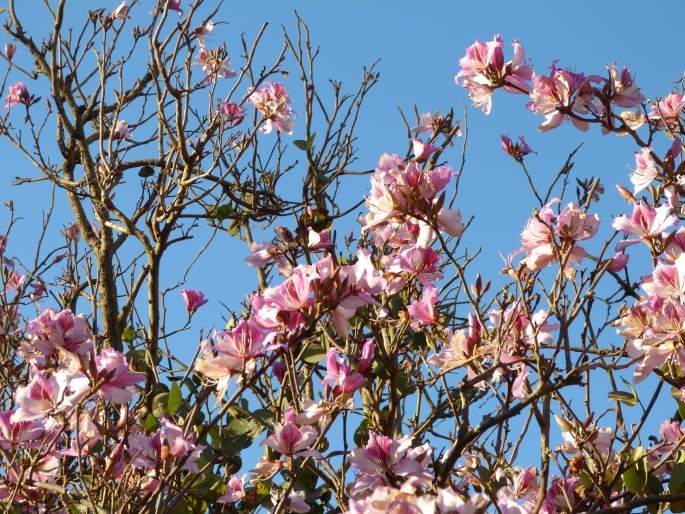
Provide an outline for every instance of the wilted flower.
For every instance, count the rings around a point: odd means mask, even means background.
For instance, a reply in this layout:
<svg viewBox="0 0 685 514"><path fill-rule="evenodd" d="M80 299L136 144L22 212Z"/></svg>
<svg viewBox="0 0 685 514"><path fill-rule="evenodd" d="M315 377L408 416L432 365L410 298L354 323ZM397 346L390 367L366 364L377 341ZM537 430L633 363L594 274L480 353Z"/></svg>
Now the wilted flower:
<svg viewBox="0 0 685 514"><path fill-rule="evenodd" d="M501 135L501 145L503 150L515 160L522 163L523 157L533 152L533 151L526 142L523 135L519 136L519 141L514 143L508 135Z"/></svg>
<svg viewBox="0 0 685 514"><path fill-rule="evenodd" d="M17 48L15 44L11 43L6 43L4 46L4 51L5 55L10 62L12 60Z"/></svg>

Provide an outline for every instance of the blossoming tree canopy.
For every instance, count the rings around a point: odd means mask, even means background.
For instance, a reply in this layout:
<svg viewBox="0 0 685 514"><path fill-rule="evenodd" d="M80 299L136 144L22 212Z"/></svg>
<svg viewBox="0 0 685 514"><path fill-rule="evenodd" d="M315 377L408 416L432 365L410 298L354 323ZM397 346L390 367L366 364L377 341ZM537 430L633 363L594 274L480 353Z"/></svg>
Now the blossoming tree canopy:
<svg viewBox="0 0 685 514"><path fill-rule="evenodd" d="M367 95L380 78L372 65L353 89L317 77L319 53L303 20L296 16L270 61L262 53L267 26L233 46L221 39L236 28L222 22L226 6L202 0L127 1L82 12L59 0L40 6L48 20L47 33L33 32L32 19L11 1L3 14L5 79L1 136L28 164L14 187L51 188L52 205L7 202L0 239L0 463L0 503L6 512L123 513L313 512L457 514L553 514L685 511L685 274L684 177L685 99L682 81L647 92L627 65L580 71L554 62L548 69L531 65L521 41L499 35L454 54L455 70L432 70L432 79L465 89L480 117L496 113L498 95L512 94L547 133L565 124L600 139L623 135L635 148L626 157L634 165L615 186L625 202L620 213L607 206L604 177L573 177L574 151L550 182L527 168L548 134L529 146L530 135L503 136L492 147L510 158L529 190L530 217L504 220L520 235L520 243L503 249L503 268L484 270L468 241L479 212L463 202L462 176L479 163L466 160L468 126L451 107L399 117L407 133L373 163L361 163L357 133ZM242 304L228 305L191 272L204 254L228 245L246 249L244 268L255 279ZM21 212L44 208L36 244L27 249ZM366 193L351 201L339 192L361 175ZM180 266L179 255L191 256L187 267Z"/></svg>

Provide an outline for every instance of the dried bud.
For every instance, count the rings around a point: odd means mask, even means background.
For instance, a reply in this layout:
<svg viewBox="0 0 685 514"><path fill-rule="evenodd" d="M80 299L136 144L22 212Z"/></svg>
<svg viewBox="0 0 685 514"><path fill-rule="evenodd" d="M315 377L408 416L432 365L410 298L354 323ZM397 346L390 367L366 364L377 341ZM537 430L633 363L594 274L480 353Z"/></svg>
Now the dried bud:
<svg viewBox="0 0 685 514"><path fill-rule="evenodd" d="M17 48L14 44L10 43L6 43L4 46L4 51L5 55L9 61L13 61L12 60Z"/></svg>
<svg viewBox="0 0 685 514"><path fill-rule="evenodd" d="M616 187L619 193L625 201L629 203L633 203L635 202L635 198L633 194L627 189L624 187L620 185L616 185Z"/></svg>

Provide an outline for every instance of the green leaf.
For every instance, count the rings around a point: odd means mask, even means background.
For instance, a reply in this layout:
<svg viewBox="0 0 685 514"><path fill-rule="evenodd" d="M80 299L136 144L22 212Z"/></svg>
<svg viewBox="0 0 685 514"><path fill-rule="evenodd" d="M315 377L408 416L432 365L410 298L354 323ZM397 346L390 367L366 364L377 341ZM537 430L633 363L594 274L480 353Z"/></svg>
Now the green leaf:
<svg viewBox="0 0 685 514"><path fill-rule="evenodd" d="M252 411L253 416L263 421L268 423L273 421L275 417L273 411L269 409L259 409L253 412Z"/></svg>
<svg viewBox="0 0 685 514"><path fill-rule="evenodd" d="M122 340L128 343L132 342L136 337L137 335L136 331L131 327L126 327L122 334Z"/></svg>
<svg viewBox="0 0 685 514"><path fill-rule="evenodd" d="M151 176L155 174L154 168L148 165L141 167L138 173L139 177L146 178Z"/></svg>
<svg viewBox="0 0 685 514"><path fill-rule="evenodd" d="M258 422L244 418L232 418L229 422L227 427L228 435L231 436L244 436L253 439L264 430L263 426Z"/></svg>
<svg viewBox="0 0 685 514"><path fill-rule="evenodd" d="M145 417L143 425L145 429L149 432L151 432L155 430L159 427L159 424L156 417L151 413L150 413Z"/></svg>
<svg viewBox="0 0 685 514"><path fill-rule="evenodd" d="M233 212L233 207L229 204L223 204L225 205L216 206L211 213L214 219L221 221L223 221L229 218Z"/></svg>
<svg viewBox="0 0 685 514"><path fill-rule="evenodd" d="M167 406L168 404L169 393L165 392L155 395L152 401L152 412L157 418L166 417L169 415Z"/></svg>
<svg viewBox="0 0 685 514"><path fill-rule="evenodd" d="M622 474L622 478L627 490L633 493L638 493L643 492L648 482L648 475L644 460L645 450L641 447L637 447L631 453L629 459L630 467Z"/></svg>
<svg viewBox="0 0 685 514"><path fill-rule="evenodd" d="M182 394L181 389L178 384L174 382L171 387L169 395L167 399L167 410L169 415L173 416L178 410L181 404L182 400Z"/></svg>
<svg viewBox="0 0 685 514"><path fill-rule="evenodd" d="M679 463L674 466L672 471L671 476L669 483L669 490L672 494L675 493L681 492L681 490L685 484L685 463Z"/></svg>
<svg viewBox="0 0 685 514"><path fill-rule="evenodd" d="M367 445L369 434L368 436L369 426L368 421L365 417L361 422L357 428L354 433L353 439L355 443L358 447L363 447Z"/></svg>
<svg viewBox="0 0 685 514"><path fill-rule="evenodd" d="M404 372L401 372L396 375L396 380L395 385L402 396L403 397L410 395L416 391L416 386L413 381L410 375Z"/></svg>
<svg viewBox="0 0 685 514"><path fill-rule="evenodd" d="M320 362L325 358L326 354L326 349L319 344L310 344L307 348L303 350L301 359L305 362L309 364L316 364Z"/></svg>
<svg viewBox="0 0 685 514"><path fill-rule="evenodd" d="M308 148L307 141L303 140L294 140L293 142L294 146L303 151L306 151Z"/></svg>
<svg viewBox="0 0 685 514"><path fill-rule="evenodd" d="M631 392L621 391L612 391L608 393L608 399L621 402L631 406L637 405L638 401L637 397Z"/></svg>

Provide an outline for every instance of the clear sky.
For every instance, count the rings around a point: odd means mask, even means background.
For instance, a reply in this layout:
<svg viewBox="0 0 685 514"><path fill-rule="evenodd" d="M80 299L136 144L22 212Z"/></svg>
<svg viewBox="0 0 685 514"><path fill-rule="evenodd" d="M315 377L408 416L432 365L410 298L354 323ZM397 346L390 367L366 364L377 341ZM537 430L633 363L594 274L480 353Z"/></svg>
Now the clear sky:
<svg viewBox="0 0 685 514"><path fill-rule="evenodd" d="M557 2L541 1L441 2L373 1L351 0L344 2L262 0L258 2L226 2L216 20L229 23L219 27L213 41L227 40L235 66L239 64L237 43L241 32L252 38L265 20L271 24L260 56L267 62L281 41L281 25L294 29L294 8L310 26L313 42L321 47L318 77L341 80L352 88L360 78L362 68L379 58L380 83L371 93L359 122L359 169L374 167L381 152L404 153L407 138L396 108L411 112L415 103L420 111L461 111L465 102L469 119L469 149L458 205L464 215L476 218L466 239L471 249L482 245L484 252L476 267L487 278L495 277L501 268L500 252L506 254L520 246L520 232L535 205L521 173L499 146L500 133L523 134L538 154L530 156L528 164L534 178L546 185L563 163L569 151L581 142L586 143L576 159L575 177L599 175L608 190L601 211L600 237L611 234L610 217L626 210L613 186L617 181L626 185L635 150L629 141L613 136L602 136L596 129L584 134L567 124L545 135L535 130L542 119L525 111L525 96L496 94L490 117L472 107L464 90L454 84L458 60L475 39L486 40L500 32L507 45L518 38L538 73L545 73L553 60L588 74L604 74L606 63L628 64L647 98L666 95L685 69L682 39L682 21L685 17L685 4L682 0L642 1L593 1ZM254 274L241 263L247 252L244 244L221 234L215 246L194 269L185 286L203 290L210 300L194 327L216 323L222 303L234 308L254 286ZM10 252L21 255L34 244L35 225L48 197L45 185L11 186L15 175L35 175L29 164L4 141L0 141L3 169L0 175L0 202L14 199L17 212L25 220L11 243ZM367 181L353 181L342 194L352 202L367 193ZM295 111L302 109L294 72L284 83L291 89ZM114 9L119 0L73 2L86 9L98 5ZM58 206L56 231L72 219L62 202ZM175 262L189 262L195 254L189 253L170 263L169 281L173 283ZM180 355L192 355L198 338L191 335L187 347L178 349ZM27 25L40 28L45 19L34 16ZM669 143L663 138L654 145L663 154ZM458 166L456 146L450 163ZM301 137L301 130L296 127L293 139ZM7 219L2 211L0 225Z"/></svg>

